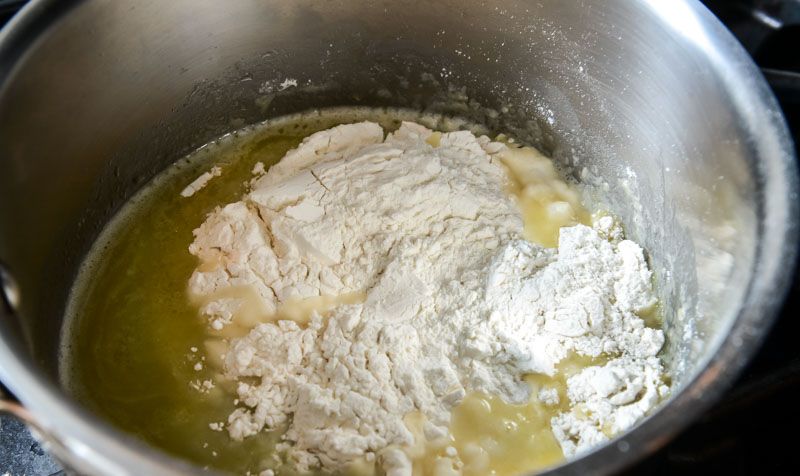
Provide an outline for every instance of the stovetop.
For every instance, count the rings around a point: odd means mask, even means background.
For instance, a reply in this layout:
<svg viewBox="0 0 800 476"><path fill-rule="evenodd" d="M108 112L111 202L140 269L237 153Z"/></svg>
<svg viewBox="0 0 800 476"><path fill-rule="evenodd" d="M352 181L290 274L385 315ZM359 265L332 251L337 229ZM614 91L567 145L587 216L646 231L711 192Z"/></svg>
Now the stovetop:
<svg viewBox="0 0 800 476"><path fill-rule="evenodd" d="M758 474L800 474L800 459L795 456L797 438L790 437L793 428L800 427L800 412L793 408L800 400L800 347L793 342L800 333L800 325L793 315L800 302L800 280L795 280L783 311L760 351L723 399L668 445L625 472L626 476L680 474L687 475L727 474L732 476ZM800 144L800 41L800 0L704 0L705 4L726 24L762 68L782 107L796 144ZM20 423L7 417L0 417L0 475L55 476L65 474ZM24 4L26 0L0 0L0 26L4 23Z"/></svg>

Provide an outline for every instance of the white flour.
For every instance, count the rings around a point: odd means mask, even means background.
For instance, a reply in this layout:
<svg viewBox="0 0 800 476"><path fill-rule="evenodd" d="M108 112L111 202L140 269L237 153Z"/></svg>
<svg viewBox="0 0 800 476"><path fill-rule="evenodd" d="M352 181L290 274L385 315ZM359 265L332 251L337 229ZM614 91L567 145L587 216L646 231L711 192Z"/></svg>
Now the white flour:
<svg viewBox="0 0 800 476"><path fill-rule="evenodd" d="M187 198L192 196L196 193L204 188L213 178L221 175L222 169L215 165L211 170L202 174L186 187L182 190L181 195L182 197Z"/></svg>
<svg viewBox="0 0 800 476"><path fill-rule="evenodd" d="M325 318L316 313L305 326L288 320L258 324L242 337L232 338L223 363L226 377L238 381L239 407L230 417L226 428L235 440L289 423L282 447L301 469L319 466L334 470L360 457L377 458L389 475L410 474L410 461L401 449L415 440L402 418L418 410L426 417L425 432L428 440L446 434L452 408L471 390L497 395L511 403L525 403L532 392L522 378L526 373L554 374L556 364L570 354L619 356L603 367L591 366L569 380L568 395L574 409L553 419L553 430L568 457L630 427L665 395L661 364L655 356L663 342L663 332L647 328L635 314L655 304L649 271L638 245L621 239L611 219L602 219L592 228L580 225L562 229L558 249L545 249L522 240L523 223L516 203L504 192L509 178L497 159L506 147L466 132L437 134L410 122L385 138L379 125L369 122L340 126L313 135L252 183L252 191L241 200L214 211L197 231L190 250L201 262L191 278L190 289L214 329L224 329L247 309L263 316L275 314L283 304L305 298L365 293L364 302L336 306ZM555 405L559 396L545 390L541 398Z"/></svg>

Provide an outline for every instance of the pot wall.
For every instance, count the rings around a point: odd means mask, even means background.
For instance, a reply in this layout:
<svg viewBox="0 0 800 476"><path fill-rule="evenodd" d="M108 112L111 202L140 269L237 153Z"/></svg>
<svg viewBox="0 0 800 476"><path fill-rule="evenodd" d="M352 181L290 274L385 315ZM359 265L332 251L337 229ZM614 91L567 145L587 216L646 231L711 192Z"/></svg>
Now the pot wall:
<svg viewBox="0 0 800 476"><path fill-rule="evenodd" d="M656 445L712 399L748 357L766 329L784 290L785 262L793 262L796 214L794 166L790 142L774 101L754 66L728 33L700 6L693 1L457 2L380 1L376 2L245 0L100 1L34 1L0 38L0 256L20 286L19 326L25 340L14 337L16 323L3 316L1 350L21 357L17 367L0 364L0 375L32 409L73 408L55 388L64 303L79 262L102 227L124 201L172 161L199 146L245 124L288 113L335 105L398 106L464 116L544 148L587 185L587 195L623 219L629 235L647 249L661 289L668 340L664 355L675 378L677 398L623 447L604 450L602 469L609 469ZM38 373L30 387L14 386L14 372Z"/></svg>

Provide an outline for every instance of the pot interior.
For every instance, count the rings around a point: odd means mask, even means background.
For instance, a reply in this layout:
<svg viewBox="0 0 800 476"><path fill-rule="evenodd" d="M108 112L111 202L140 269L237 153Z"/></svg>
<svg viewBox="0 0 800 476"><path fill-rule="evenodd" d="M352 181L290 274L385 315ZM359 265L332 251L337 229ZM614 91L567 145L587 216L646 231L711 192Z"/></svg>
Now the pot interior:
<svg viewBox="0 0 800 476"><path fill-rule="evenodd" d="M687 2L605 2L418 2L413 0L362 2L172 0L168 2L122 0L113 2L39 2L6 38L0 53L5 69L0 97L0 256L20 285L19 325L32 366L56 383L64 305L79 264L105 223L132 194L169 164L194 149L240 126L299 111L336 106L400 107L463 117L537 146L554 156L568 173L581 181L591 202L621 217L629 237L642 245L657 276L667 338L664 354L677 394L708 363L740 315L756 272L765 230L775 229L779 240L794 217L769 208L786 200L788 184L764 185L781 174L788 147L780 120L771 111L744 107L749 99L769 103L749 64L729 65L727 35L701 8ZM732 78L746 81L734 92ZM3 329L9 342L14 329Z"/></svg>

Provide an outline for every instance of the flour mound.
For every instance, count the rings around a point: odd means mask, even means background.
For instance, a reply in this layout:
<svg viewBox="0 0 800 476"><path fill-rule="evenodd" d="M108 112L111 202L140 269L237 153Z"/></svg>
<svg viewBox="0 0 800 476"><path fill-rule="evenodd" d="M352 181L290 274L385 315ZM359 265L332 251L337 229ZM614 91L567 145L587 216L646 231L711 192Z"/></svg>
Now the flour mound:
<svg viewBox="0 0 800 476"><path fill-rule="evenodd" d="M524 242L522 217L514 200L505 193L508 177L498 158L506 147L466 131L438 135L418 124L406 123L385 138L380 125L367 122L340 126L311 135L273 167L258 176L242 200L215 210L197 231L189 251L201 260L189 282L190 293L204 304L201 309L215 330L230 324L248 303L230 297L245 288L265 317L275 314L284 304L301 299L363 292L364 302L336 306L325 317L315 313L306 325L287 320L256 324L245 336L232 339L224 360L224 376L237 382L239 408L228 418L227 429L234 440L288 425L281 447L300 470L316 467L338 469L358 458L378 456L389 474L406 474L411 465L401 449L415 442L403 419L413 411L424 415L426 437L446 435L451 411L471 390L497 395L512 403L526 403L532 390L521 378L528 373L554 374L556 364L570 353L593 356L608 354L619 356L606 365L589 367L569 381L569 397L577 408L553 419L553 428L567 456L606 439L605 428L621 431L631 426L666 393L657 353L663 343L663 332L648 328L635 314L655 304L650 274L640 248L633 242L608 237L608 222L593 228L580 225L562 229L557 251Z"/></svg>

